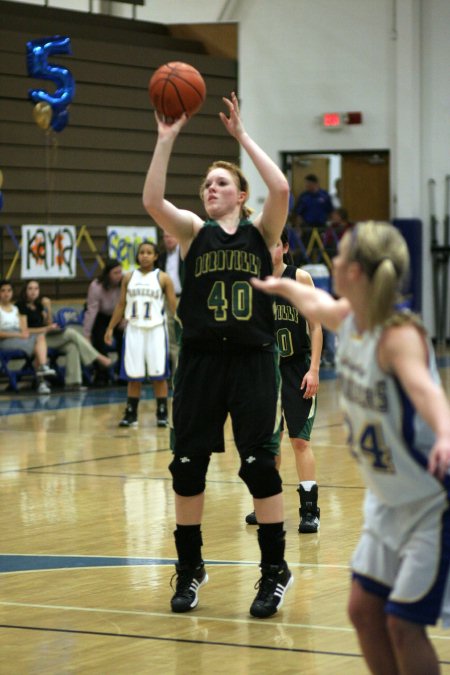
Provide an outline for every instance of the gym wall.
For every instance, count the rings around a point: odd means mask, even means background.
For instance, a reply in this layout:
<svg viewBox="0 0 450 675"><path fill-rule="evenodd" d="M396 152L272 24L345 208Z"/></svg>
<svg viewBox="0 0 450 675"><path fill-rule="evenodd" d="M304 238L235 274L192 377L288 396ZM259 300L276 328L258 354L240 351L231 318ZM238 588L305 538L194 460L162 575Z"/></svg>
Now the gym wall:
<svg viewBox="0 0 450 675"><path fill-rule="evenodd" d="M150 76L159 65L169 61L185 61L196 67L206 79L207 99L202 109L189 123L177 140L169 169L167 195L177 206L201 213L198 188L207 166L216 159L239 161L239 145L229 136L218 118L218 112L223 109L222 96L237 88L237 63L235 59L209 54L201 41L172 36L168 28L158 24L0 1L2 24L0 31L0 169L3 173L3 208L0 214L2 240L1 277L7 274L16 253L14 241L5 229L8 225L18 242L21 224L68 224L86 227L96 248L105 257L106 225L155 225L143 209L141 195L145 175L156 139L156 127L147 89ZM75 96L69 110L69 122L61 132L44 132L33 120L33 104L28 98L28 89L41 87L52 93L52 83L29 78L26 64L26 44L29 40L63 34L71 39L72 55L56 55L48 60L69 69L75 80ZM77 278L72 280L41 281L43 292L55 297L83 297L90 279L78 264ZM87 268L95 269L96 254L82 241L79 249ZM17 286L20 278L20 264L16 264L10 276Z"/></svg>

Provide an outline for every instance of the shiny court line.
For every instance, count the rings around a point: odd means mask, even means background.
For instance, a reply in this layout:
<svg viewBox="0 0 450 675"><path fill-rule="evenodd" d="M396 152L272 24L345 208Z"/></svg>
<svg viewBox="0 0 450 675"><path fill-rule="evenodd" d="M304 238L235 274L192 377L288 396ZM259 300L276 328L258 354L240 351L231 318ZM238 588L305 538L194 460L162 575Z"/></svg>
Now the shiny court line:
<svg viewBox="0 0 450 675"><path fill-rule="evenodd" d="M153 612L141 610L133 610L111 609L92 607L88 608L84 607L65 605L58 605L34 603L0 601L0 606L22 607L33 609L49 609L59 611L77 611L87 613L100 613L163 618L179 619L189 621L195 620L196 621L216 622L236 624L252 624L272 628L276 627L306 629L314 629L326 631L352 633L353 629L349 627L326 626L310 624L280 622L264 624L261 620L248 618L229 618L200 615L198 612L194 615L189 616L186 614L175 614L172 612Z"/></svg>
<svg viewBox="0 0 450 675"><path fill-rule="evenodd" d="M203 640L162 636L155 636L139 634L115 633L103 631L81 630L46 627L26 626L0 624L0 629L4 628L12 630L19 630L56 633L63 633L75 635L83 635L109 637L127 639L178 643L227 647L242 649L286 652L330 656L349 657L351 658L362 659L362 655L358 653L352 653L296 648L292 646L268 645L264 645L241 643L207 640Z"/></svg>
<svg viewBox="0 0 450 675"><path fill-rule="evenodd" d="M60 611L75 611L85 613L115 614L120 615L141 616L159 618L181 619L187 621L193 621L218 622L230 624L250 624L272 628L278 627L300 629L312 629L320 631L325 631L343 633L353 633L354 629L350 627L327 626L314 624L292 623L278 621L275 623L265 623L258 619L244 618L229 618L210 616L197 613L195 615L181 614L175 614L172 612L152 612L140 610L130 610L99 608L92 607L90 608L66 605L58 605L34 603L28 603L0 601L0 606L5 606L26 608L33 609L46 609ZM450 641L450 636L440 635L435 635L429 632L429 637L437 640L446 641Z"/></svg>

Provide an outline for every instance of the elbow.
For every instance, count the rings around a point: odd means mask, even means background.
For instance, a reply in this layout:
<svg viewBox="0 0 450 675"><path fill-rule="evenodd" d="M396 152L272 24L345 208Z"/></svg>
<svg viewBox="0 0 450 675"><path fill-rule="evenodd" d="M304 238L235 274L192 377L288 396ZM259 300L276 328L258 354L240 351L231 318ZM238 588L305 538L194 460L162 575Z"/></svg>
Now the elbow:
<svg viewBox="0 0 450 675"><path fill-rule="evenodd" d="M285 194L290 195L290 185L286 177L283 174L282 188Z"/></svg>
<svg viewBox="0 0 450 675"><path fill-rule="evenodd" d="M143 204L145 209L147 213L156 225L164 229L167 221L167 213L166 204L165 200L156 200L149 198L143 198Z"/></svg>
<svg viewBox="0 0 450 675"><path fill-rule="evenodd" d="M279 182L277 186L277 190L281 196L287 200L289 200L290 192L290 188L289 183L285 176L282 174L280 178Z"/></svg>
<svg viewBox="0 0 450 675"><path fill-rule="evenodd" d="M143 204L145 209L147 213L154 222L159 226L162 221L163 217L163 210L160 206L144 199Z"/></svg>
<svg viewBox="0 0 450 675"><path fill-rule="evenodd" d="M145 211L151 216L153 216L153 212L154 214L156 208L155 201L151 196L147 195L144 194L143 197L142 201Z"/></svg>
<svg viewBox="0 0 450 675"><path fill-rule="evenodd" d="M161 198L161 196L156 194L151 190L144 190L142 197L143 206L146 211L152 218L156 220L157 216L162 211L164 203L164 198Z"/></svg>
<svg viewBox="0 0 450 675"><path fill-rule="evenodd" d="M145 210L150 214L154 207L156 201L155 197L155 193L150 182L146 181L143 189L142 196L142 202Z"/></svg>

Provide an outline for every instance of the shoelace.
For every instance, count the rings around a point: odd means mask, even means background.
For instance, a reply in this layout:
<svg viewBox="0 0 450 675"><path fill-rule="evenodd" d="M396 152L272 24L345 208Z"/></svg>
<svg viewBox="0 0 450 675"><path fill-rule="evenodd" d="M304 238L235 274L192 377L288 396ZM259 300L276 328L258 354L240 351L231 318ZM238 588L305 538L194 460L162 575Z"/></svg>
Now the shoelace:
<svg viewBox="0 0 450 675"><path fill-rule="evenodd" d="M187 596L191 591L195 591L196 585L198 586L200 582L192 576L191 572L185 571L187 572L175 572L172 576L170 581L170 585L172 589L179 595ZM176 587L174 587L173 579L177 579L176 583Z"/></svg>
<svg viewBox="0 0 450 675"><path fill-rule="evenodd" d="M278 584L279 583L274 575L265 572L255 584L254 588L258 591L258 595L259 599L265 600L266 598L274 593Z"/></svg>

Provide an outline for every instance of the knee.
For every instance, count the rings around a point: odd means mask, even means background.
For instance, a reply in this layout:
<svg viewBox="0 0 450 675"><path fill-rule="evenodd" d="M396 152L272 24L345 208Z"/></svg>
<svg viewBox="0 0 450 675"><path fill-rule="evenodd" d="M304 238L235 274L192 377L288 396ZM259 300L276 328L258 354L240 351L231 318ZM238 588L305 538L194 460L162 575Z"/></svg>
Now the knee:
<svg viewBox="0 0 450 675"><path fill-rule="evenodd" d="M385 633L386 629L386 614L385 609L386 599L364 589L359 580L354 578L352 582L349 602L348 605L348 617L359 635L369 635L375 633L379 634L381 630Z"/></svg>
<svg viewBox="0 0 450 675"><path fill-rule="evenodd" d="M291 441L294 451L299 453L301 454L307 452L310 448L309 441L299 438L294 438L296 439L291 439Z"/></svg>
<svg viewBox="0 0 450 675"><path fill-rule="evenodd" d="M275 455L266 450L255 454L250 454L241 457L241 465L239 473L240 478L244 481L253 497L259 499L271 497L282 492L282 483L280 475L276 468L275 459Z"/></svg>
<svg viewBox="0 0 450 675"><path fill-rule="evenodd" d="M76 340L78 335L79 335L75 329L70 327L66 327L64 330L64 337L69 339L72 340Z"/></svg>
<svg viewBox="0 0 450 675"><path fill-rule="evenodd" d="M364 603L358 598L353 593L350 597L347 608L347 612L350 620L357 632L363 631L370 623L368 613Z"/></svg>
<svg viewBox="0 0 450 675"><path fill-rule="evenodd" d="M174 491L180 496L189 497L203 493L205 491L207 470L210 458L199 456L175 456L169 466L169 469L172 475L172 482Z"/></svg>
<svg viewBox="0 0 450 675"><path fill-rule="evenodd" d="M370 612L368 609L367 595L357 579L353 579L352 581L350 594L347 608L347 612L350 620L353 625L358 632L366 627L370 622Z"/></svg>
<svg viewBox="0 0 450 675"><path fill-rule="evenodd" d="M419 624L414 624L408 621L406 621L394 615L389 614L386 618L387 629L393 646L396 652L400 652L406 649L410 649L415 645L417 645L421 635L423 635L425 631L424 627Z"/></svg>

